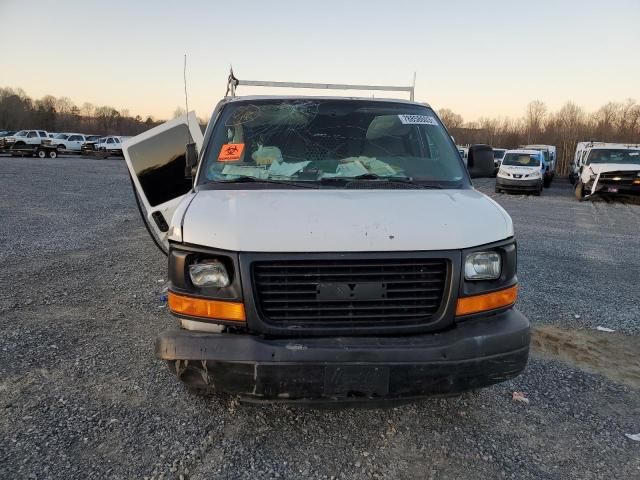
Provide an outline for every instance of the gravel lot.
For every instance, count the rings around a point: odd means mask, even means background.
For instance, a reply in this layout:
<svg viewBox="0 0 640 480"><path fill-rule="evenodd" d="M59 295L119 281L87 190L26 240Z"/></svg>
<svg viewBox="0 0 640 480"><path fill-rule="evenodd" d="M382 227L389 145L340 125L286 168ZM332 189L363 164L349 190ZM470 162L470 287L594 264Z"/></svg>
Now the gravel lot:
<svg viewBox="0 0 640 480"><path fill-rule="evenodd" d="M492 178L476 182L478 188L494 197L513 216L519 241L519 275L522 287L519 305L536 328L534 354L525 373L515 380L454 399L429 399L420 403L385 409L318 410L278 406L246 406L227 400L198 398L187 393L153 355L154 335L175 324L158 297L166 281L166 261L148 237L136 210L123 161L76 159L41 160L0 157L0 478L187 478L191 479L254 478L455 478L640 478L640 444L625 437L625 433L640 433L640 354L637 337L640 332L640 206L605 202L577 203L567 183L556 181L540 198L494 194ZM530 404L512 401L513 391L525 392ZM614 328L614 334L595 332L596 325Z"/></svg>

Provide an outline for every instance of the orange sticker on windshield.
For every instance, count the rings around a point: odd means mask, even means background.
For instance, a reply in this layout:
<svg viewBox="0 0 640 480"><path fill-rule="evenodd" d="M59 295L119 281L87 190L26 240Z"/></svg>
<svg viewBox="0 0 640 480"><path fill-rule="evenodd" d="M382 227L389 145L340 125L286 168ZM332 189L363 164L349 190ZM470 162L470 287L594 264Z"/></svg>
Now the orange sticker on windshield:
<svg viewBox="0 0 640 480"><path fill-rule="evenodd" d="M233 144L224 144L221 149L218 158L219 161L235 161L240 160L245 146L244 144Z"/></svg>

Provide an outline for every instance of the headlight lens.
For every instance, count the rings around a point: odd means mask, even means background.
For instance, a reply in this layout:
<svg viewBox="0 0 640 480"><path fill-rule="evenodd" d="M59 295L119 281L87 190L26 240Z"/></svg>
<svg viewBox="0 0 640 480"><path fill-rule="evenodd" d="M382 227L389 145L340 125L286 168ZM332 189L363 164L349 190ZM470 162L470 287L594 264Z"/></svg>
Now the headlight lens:
<svg viewBox="0 0 640 480"><path fill-rule="evenodd" d="M190 277L193 284L198 287L226 287L230 285L230 279L226 268L220 261L212 259L206 259L190 265L189 270Z"/></svg>
<svg viewBox="0 0 640 480"><path fill-rule="evenodd" d="M499 253L495 252L477 252L467 255L465 262L465 278L468 280L493 280L499 278L501 273L501 258Z"/></svg>

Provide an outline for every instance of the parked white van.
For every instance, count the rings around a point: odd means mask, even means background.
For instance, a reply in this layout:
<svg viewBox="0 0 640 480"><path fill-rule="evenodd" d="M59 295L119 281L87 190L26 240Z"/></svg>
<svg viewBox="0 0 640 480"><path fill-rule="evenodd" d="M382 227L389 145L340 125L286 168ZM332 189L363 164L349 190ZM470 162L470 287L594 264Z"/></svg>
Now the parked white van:
<svg viewBox="0 0 640 480"><path fill-rule="evenodd" d="M540 195L543 190L544 172L545 174L543 153L538 150L516 149L518 150L507 150L504 156L497 174L495 190L497 194L503 191L519 191L530 192L536 195Z"/></svg>
<svg viewBox="0 0 640 480"><path fill-rule="evenodd" d="M546 165L546 169L544 172L544 186L545 188L549 187L554 177L556 172L557 160L557 154L556 147L551 145L542 145L539 144L535 145L525 145L520 147L521 149L534 150L538 150L542 152L544 156L544 160Z"/></svg>
<svg viewBox="0 0 640 480"><path fill-rule="evenodd" d="M234 96L236 86L244 83L231 76L230 94L216 105L203 138L193 111L126 141L123 149L143 219L158 246L168 255L169 280L168 306L181 328L167 331L157 337L155 353L185 385L199 392L227 392L247 401L299 401L340 402L405 399L437 394L454 394L511 379L525 369L529 348L529 321L513 307L517 297L516 244L511 218L497 203L474 189L454 142L432 108L423 103L396 99L284 96ZM324 88L322 84L276 84L282 86ZM484 169L490 176L494 166L491 158ZM275 83L251 81L253 86Z"/></svg>

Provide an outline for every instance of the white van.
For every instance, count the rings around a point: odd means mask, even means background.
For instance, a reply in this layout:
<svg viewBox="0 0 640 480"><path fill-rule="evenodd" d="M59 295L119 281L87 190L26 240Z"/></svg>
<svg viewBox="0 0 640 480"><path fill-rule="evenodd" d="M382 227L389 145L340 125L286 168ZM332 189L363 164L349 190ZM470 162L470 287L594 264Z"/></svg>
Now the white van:
<svg viewBox="0 0 640 480"><path fill-rule="evenodd" d="M544 172L544 186L545 188L549 187L556 173L557 159L557 150L555 146L549 145L543 145L537 144L535 145L525 145L520 147L521 149L532 150L537 150L542 152L544 156L544 161L546 165L546 168Z"/></svg>
<svg viewBox="0 0 640 480"><path fill-rule="evenodd" d="M203 393L226 392L247 401L295 401L342 402L404 399L436 394L454 394L514 378L526 367L530 340L528 319L513 307L517 297L516 244L511 218L498 204L474 189L454 142L432 108L422 103L396 99L284 96L235 97L232 93L217 104L203 138L193 111L126 141L123 149L143 219L158 246L168 255L169 280L168 305L179 326L157 336L155 352L189 388ZM328 88L321 84L277 84L281 86ZM490 176L494 167L490 161L485 168ZM244 84L232 77L232 87Z"/></svg>
<svg viewBox="0 0 640 480"><path fill-rule="evenodd" d="M536 150L516 149L518 150L507 150L500 165L496 178L496 183L495 190L497 194L504 190L530 192L535 195L539 195L543 192L544 175L545 173L543 152Z"/></svg>

